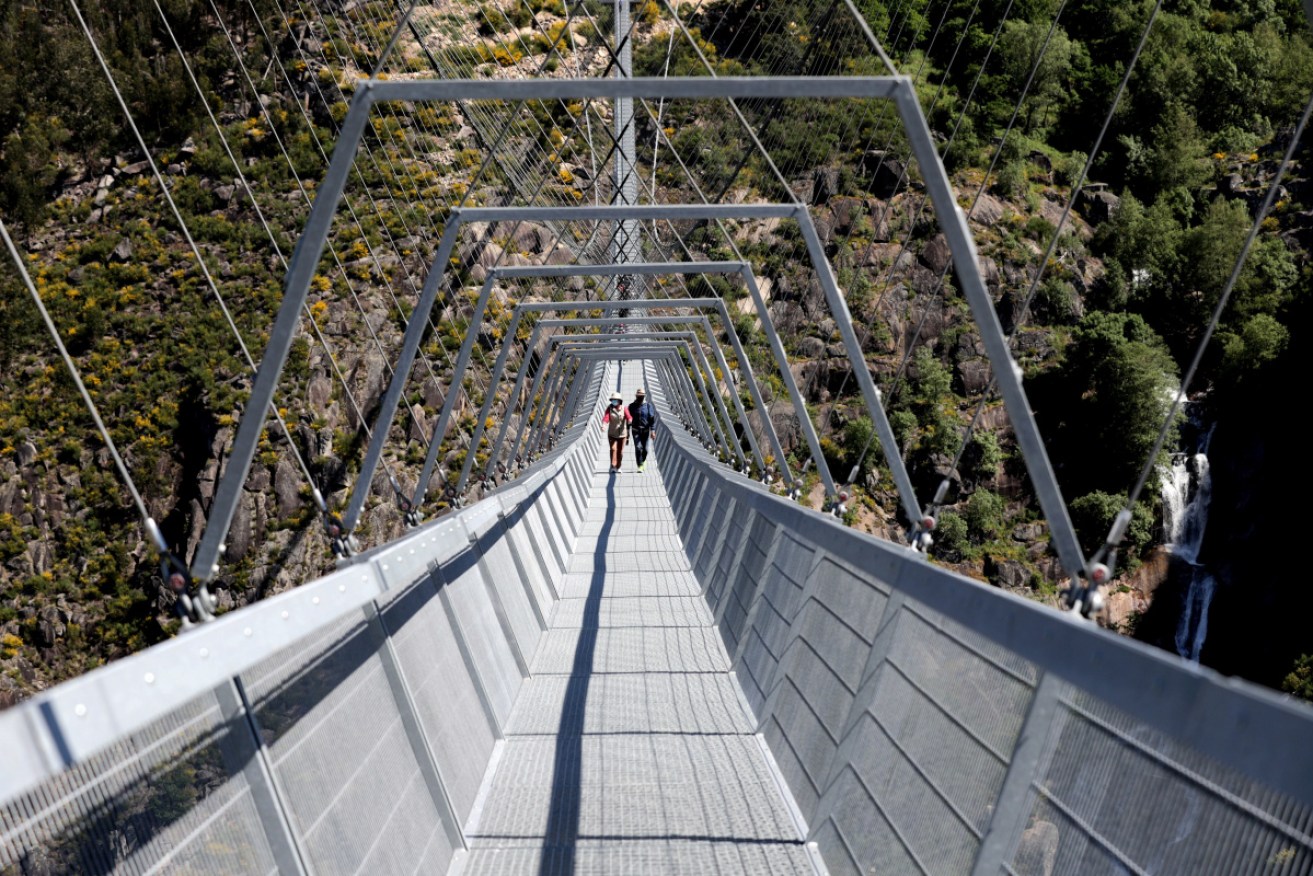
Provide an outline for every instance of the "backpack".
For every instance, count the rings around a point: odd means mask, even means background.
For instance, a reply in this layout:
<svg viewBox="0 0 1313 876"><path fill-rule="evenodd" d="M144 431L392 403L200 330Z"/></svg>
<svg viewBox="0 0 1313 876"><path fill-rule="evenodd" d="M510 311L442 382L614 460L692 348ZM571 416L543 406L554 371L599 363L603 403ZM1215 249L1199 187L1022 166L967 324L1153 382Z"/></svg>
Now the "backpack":
<svg viewBox="0 0 1313 876"><path fill-rule="evenodd" d="M649 432L655 423L655 411L652 405L648 402L644 402L635 409L631 408L631 414L633 418L633 430L642 433Z"/></svg>
<svg viewBox="0 0 1313 876"><path fill-rule="evenodd" d="M624 410L621 410L611 413L608 425L608 438L615 439L625 437L626 433L626 423Z"/></svg>

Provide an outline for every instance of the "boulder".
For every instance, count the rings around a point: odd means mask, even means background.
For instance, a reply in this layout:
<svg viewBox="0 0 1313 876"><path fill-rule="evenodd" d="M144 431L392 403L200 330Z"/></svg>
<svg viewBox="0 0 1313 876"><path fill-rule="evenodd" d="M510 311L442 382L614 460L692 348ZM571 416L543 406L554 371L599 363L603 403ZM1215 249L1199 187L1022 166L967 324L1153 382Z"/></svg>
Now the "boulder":
<svg viewBox="0 0 1313 876"><path fill-rule="evenodd" d="M981 193L976 201L971 213L971 221L985 227L991 227L1001 220L1005 212L1005 206L999 199L987 193Z"/></svg>
<svg viewBox="0 0 1313 876"><path fill-rule="evenodd" d="M835 168L819 168L813 175L810 203L814 205L824 205L834 196L838 194L839 184L839 170Z"/></svg>
<svg viewBox="0 0 1313 876"><path fill-rule="evenodd" d="M1085 219L1092 224L1100 224L1109 220L1115 214L1121 200L1112 193L1106 190L1098 190L1094 191L1082 190L1077 205Z"/></svg>
<svg viewBox="0 0 1313 876"><path fill-rule="evenodd" d="M224 559L229 562L238 562L247 556L253 544L253 504L250 495L245 495L237 504L232 523L227 535Z"/></svg>
<svg viewBox="0 0 1313 876"><path fill-rule="evenodd" d="M1028 586L1031 578L1031 571L1022 563L1015 560L998 560L992 557L986 557L985 572L990 581L997 586L1012 590L1022 589Z"/></svg>
<svg viewBox="0 0 1313 876"><path fill-rule="evenodd" d="M833 226L836 231L843 234L849 233L854 222L864 207L863 201L857 198L845 196L832 198L829 205L833 220Z"/></svg>
<svg viewBox="0 0 1313 876"><path fill-rule="evenodd" d="M802 337L797 340L796 345L797 355L806 358L812 359L821 357L825 351L825 345L823 341L818 338L812 337Z"/></svg>
<svg viewBox="0 0 1313 876"><path fill-rule="evenodd" d="M938 277L948 268L952 260L952 253L946 238L943 234L937 234L926 243L922 248L920 255L922 261L934 274L936 283Z"/></svg>
<svg viewBox="0 0 1313 876"><path fill-rule="evenodd" d="M900 160L890 155L885 150L870 150L863 158L862 171L869 181L868 189L878 197L889 198L906 187L907 181L907 166Z"/></svg>
<svg viewBox="0 0 1313 876"><path fill-rule="evenodd" d="M299 491L303 478L301 473L292 461L288 457L283 457L278 461L273 480L273 484L276 503L276 514L281 519L285 519L295 513L300 507L302 503Z"/></svg>
<svg viewBox="0 0 1313 876"><path fill-rule="evenodd" d="M962 389L965 395L977 395L985 391L989 385L993 373L987 360L983 359L971 359L959 363L957 369Z"/></svg>

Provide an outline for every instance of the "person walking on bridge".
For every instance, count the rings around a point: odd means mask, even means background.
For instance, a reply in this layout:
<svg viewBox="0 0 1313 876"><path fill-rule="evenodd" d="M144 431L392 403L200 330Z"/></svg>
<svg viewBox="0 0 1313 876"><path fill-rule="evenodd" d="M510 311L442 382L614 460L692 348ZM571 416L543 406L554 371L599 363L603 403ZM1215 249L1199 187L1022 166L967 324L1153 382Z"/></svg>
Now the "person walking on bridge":
<svg viewBox="0 0 1313 876"><path fill-rule="evenodd" d="M610 395L608 407L602 418L602 422L610 443L610 473L618 473L621 467L625 443L629 436L631 420L629 410L623 406L623 397L618 391Z"/></svg>
<svg viewBox="0 0 1313 876"><path fill-rule="evenodd" d="M655 434L656 414L654 407L645 397L645 391L641 386L636 392L634 401L627 408L631 423L631 434L633 439L638 473L643 473L648 451L648 439Z"/></svg>

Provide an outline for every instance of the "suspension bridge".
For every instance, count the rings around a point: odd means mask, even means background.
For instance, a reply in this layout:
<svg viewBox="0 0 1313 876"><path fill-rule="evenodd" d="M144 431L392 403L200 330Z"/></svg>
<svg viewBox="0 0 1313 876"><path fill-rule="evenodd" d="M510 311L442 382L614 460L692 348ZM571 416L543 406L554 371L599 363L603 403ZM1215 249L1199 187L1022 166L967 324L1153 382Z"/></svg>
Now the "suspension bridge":
<svg viewBox="0 0 1313 876"><path fill-rule="evenodd" d="M801 27L851 37L882 70L870 75L812 66L758 77L719 76L670 5L666 73L676 40L688 40L701 75L633 76L636 25L625 2L610 8L611 39L589 67L572 28L577 18L604 32L589 3L563 9L564 27L541 27L539 75L472 76L433 45L421 7L340 15L290 2L282 12L292 47L268 65L291 89L343 107L320 179L295 183L307 211L294 254L263 224L287 281L260 357L245 351L250 391L196 539L184 549L155 522L52 319L42 311L158 553L185 628L177 637L58 685L0 714L0 873L862 873L866 874L1313 873L1313 712L1304 706L1094 626L1128 510L1102 549L1087 554L1076 536L981 269L969 219L976 206L952 189L911 77L901 74L851 3L834 3ZM1063 612L981 584L932 561L935 517L945 496L919 499L864 352L868 331L853 319L822 229L773 156L784 101L887 106L923 181L916 209L936 215L1070 588ZM906 530L901 541L879 539L841 523L850 477L831 471L756 266L739 248L743 228L792 227L887 465ZM216 616L214 590L265 432L284 435L334 556L331 569L273 597ZM286 367L298 339L309 334L366 435L354 481L339 500L326 497L288 422ZM460 112L482 150L439 220L402 210L377 179L410 180L426 159L396 132L432 126L430 107ZM319 273L337 271L362 315L354 342L386 359L387 385L373 401L358 399L312 309ZM716 138L743 148L738 168L716 182L700 179L661 121L692 105L718 107ZM651 457L640 474L631 449L613 472L601 418L605 398L642 389L658 412ZM405 330L390 337L359 302L370 286L341 259L343 227L373 265L398 265L385 299ZM791 419L825 498L821 512L798 503L808 472L790 465L778 424ZM152 176L226 317L223 294L144 140ZM348 91L327 70L332 39L350 39L371 63ZM770 384L744 349L743 315L765 334ZM442 387L436 420L417 419L409 399L417 383ZM739 302L697 293L692 278L731 278L745 293ZM569 128L554 138L531 108L566 108ZM7 229L2 236L37 306L42 297ZM443 321L460 322L454 350L425 343ZM731 197L750 159L764 196ZM687 242L697 228L718 232L724 259ZM531 231L538 260L514 260L511 242ZM567 295L518 294L518 282L561 284ZM556 159L571 140L582 158L568 174ZM660 153L683 187L656 185ZM387 62L403 55L425 69L393 76ZM240 63L241 48L215 5L212 13ZM237 184L260 202L225 140ZM502 197L469 200L494 177ZM639 161L639 127L653 136Z"/></svg>

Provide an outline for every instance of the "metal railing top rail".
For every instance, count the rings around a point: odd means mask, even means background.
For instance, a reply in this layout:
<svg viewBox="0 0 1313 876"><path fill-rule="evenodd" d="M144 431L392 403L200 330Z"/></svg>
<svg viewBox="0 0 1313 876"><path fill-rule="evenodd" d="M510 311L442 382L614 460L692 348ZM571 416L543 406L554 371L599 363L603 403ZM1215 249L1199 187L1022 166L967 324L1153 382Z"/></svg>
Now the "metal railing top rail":
<svg viewBox="0 0 1313 876"><path fill-rule="evenodd" d="M694 440L679 430L667 430L665 440L738 502L762 514L804 543L811 543L856 568L898 567L899 573L885 584L1007 649L1035 665L1184 744L1304 804L1313 806L1313 710L1301 701L1183 660L1175 655L1103 629L1082 618L989 586L936 565L914 550L847 527L831 517L780 497L753 481L736 477L714 462Z"/></svg>
<svg viewBox="0 0 1313 876"><path fill-rule="evenodd" d="M0 804L63 772L253 666L300 639L328 627L388 591L403 587L429 571L434 560L449 557L469 547L470 534L479 534L523 503L531 500L568 465L572 451L586 451L589 419L583 416L570 428L555 450L541 458L522 475L471 506L422 525L398 540L341 561L336 571L288 591L221 616L213 622L62 683L0 713Z"/></svg>

